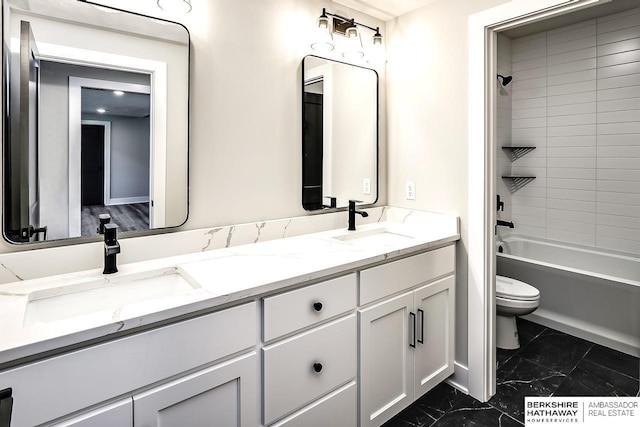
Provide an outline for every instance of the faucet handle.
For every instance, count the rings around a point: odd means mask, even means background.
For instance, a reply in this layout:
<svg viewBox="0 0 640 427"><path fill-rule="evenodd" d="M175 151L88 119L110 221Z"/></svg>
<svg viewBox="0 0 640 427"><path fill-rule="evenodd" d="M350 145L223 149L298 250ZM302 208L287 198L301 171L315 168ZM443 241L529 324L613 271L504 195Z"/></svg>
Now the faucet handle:
<svg viewBox="0 0 640 427"><path fill-rule="evenodd" d="M97 231L98 234L105 234L105 225L111 222L111 218L109 214L99 214L98 218L99 220L99 225L96 231Z"/></svg>

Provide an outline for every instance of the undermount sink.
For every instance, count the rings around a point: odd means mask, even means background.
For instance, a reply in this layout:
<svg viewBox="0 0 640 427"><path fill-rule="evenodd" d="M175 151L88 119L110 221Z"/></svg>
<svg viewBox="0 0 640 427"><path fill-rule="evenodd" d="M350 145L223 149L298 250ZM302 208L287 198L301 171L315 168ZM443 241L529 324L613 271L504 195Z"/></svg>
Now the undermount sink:
<svg viewBox="0 0 640 427"><path fill-rule="evenodd" d="M179 268L164 268L145 272L119 276L108 276L30 293L24 317L24 326L31 325L38 323L48 323L106 310L117 310L125 306L171 297L189 294L201 287Z"/></svg>
<svg viewBox="0 0 640 427"><path fill-rule="evenodd" d="M388 228L376 228L374 229L348 232L345 234L333 236L333 238L347 243L360 244L370 244L389 245L405 243L413 239L413 236Z"/></svg>

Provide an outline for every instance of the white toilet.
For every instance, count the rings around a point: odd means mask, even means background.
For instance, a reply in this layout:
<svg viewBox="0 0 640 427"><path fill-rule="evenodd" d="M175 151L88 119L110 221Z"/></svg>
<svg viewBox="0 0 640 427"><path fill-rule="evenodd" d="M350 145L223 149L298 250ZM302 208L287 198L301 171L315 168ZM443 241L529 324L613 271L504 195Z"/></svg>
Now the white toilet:
<svg viewBox="0 0 640 427"><path fill-rule="evenodd" d="M496 302L497 306L496 327L496 344L498 348L505 349L516 349L520 347L516 322L516 316L522 316L530 313L538 308L540 295L539 290L528 284L521 281L497 275L496 278Z"/></svg>

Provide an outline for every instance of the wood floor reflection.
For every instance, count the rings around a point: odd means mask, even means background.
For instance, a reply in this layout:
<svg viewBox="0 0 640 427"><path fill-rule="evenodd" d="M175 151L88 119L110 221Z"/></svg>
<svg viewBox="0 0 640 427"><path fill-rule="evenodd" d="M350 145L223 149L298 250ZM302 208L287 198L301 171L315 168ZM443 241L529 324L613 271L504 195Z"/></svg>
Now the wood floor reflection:
<svg viewBox="0 0 640 427"><path fill-rule="evenodd" d="M105 213L111 214L111 222L118 225L118 232L122 232L149 229L149 203L138 203L134 204L130 204L106 206L82 206L81 236L97 236L97 229L99 222L98 215Z"/></svg>

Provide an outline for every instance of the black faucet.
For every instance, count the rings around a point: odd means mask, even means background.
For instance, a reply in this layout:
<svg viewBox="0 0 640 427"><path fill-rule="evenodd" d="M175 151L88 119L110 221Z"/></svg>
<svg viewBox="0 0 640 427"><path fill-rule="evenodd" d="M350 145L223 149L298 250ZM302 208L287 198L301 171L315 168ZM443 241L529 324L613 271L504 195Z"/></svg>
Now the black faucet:
<svg viewBox="0 0 640 427"><path fill-rule="evenodd" d="M116 237L117 225L112 223L106 223L104 226L104 267L103 274L110 274L118 272L116 261L116 255L121 252L120 245Z"/></svg>
<svg viewBox="0 0 640 427"><path fill-rule="evenodd" d="M510 222L501 220L497 220L497 225L495 226L503 226L508 227L513 229L514 227L514 226L513 222Z"/></svg>
<svg viewBox="0 0 640 427"><path fill-rule="evenodd" d="M350 231L354 231L356 230L355 223L355 214L360 214L363 218L368 217L368 213L364 211L356 211L355 207L355 203L358 201L353 200L349 200L348 205L348 212L349 216L348 221L348 230Z"/></svg>

